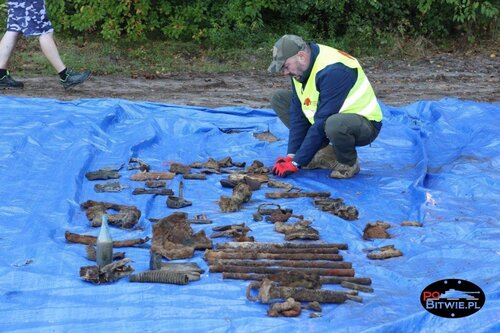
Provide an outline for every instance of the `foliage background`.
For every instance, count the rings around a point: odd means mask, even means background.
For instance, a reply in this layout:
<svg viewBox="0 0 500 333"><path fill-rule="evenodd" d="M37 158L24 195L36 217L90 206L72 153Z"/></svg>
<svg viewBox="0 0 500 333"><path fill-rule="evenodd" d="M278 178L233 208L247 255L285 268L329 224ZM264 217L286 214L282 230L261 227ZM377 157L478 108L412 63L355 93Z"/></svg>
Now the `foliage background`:
<svg viewBox="0 0 500 333"><path fill-rule="evenodd" d="M463 35L469 43L481 38L496 38L499 12L498 2L479 0L292 0L285 1L271 0L59 0L51 0L46 2L50 18L57 31L78 35L101 35L103 39L110 42L129 41L138 41L155 38L197 43L203 45L225 49L251 46L273 41L282 34L291 33L302 35L306 39L329 41L348 46L364 45L366 49L393 43L395 39L421 37L436 42ZM5 3L0 6L1 15L5 16Z"/></svg>
<svg viewBox="0 0 500 333"><path fill-rule="evenodd" d="M341 0L163 0L45 0L50 19L55 29L59 49L64 61L78 68L93 68L94 74L125 73L161 73L176 71L221 72L231 70L251 70L267 67L271 48L277 38L286 33L301 35L304 39L332 45L357 57L376 56L403 58L417 58L436 51L447 52L486 47L493 50L498 49L498 1L470 0ZM52 68L40 51L37 38L21 38L8 67L17 73L30 72L52 73ZM6 1L0 3L0 22L6 22L7 6ZM6 27L0 24L0 34Z"/></svg>

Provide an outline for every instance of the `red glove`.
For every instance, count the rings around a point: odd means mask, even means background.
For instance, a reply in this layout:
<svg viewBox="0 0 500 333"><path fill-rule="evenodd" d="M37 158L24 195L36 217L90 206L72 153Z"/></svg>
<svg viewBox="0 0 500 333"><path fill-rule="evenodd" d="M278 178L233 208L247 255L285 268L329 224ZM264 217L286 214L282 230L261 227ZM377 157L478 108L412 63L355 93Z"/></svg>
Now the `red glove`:
<svg viewBox="0 0 500 333"><path fill-rule="evenodd" d="M292 157L288 156L286 157L281 157L277 159L272 169L273 174L282 177L286 177L298 171L299 169L294 165L292 161Z"/></svg>
<svg viewBox="0 0 500 333"><path fill-rule="evenodd" d="M292 161L292 157L288 156L284 156L286 157L278 157L276 160L275 165L279 163L280 163L288 161Z"/></svg>

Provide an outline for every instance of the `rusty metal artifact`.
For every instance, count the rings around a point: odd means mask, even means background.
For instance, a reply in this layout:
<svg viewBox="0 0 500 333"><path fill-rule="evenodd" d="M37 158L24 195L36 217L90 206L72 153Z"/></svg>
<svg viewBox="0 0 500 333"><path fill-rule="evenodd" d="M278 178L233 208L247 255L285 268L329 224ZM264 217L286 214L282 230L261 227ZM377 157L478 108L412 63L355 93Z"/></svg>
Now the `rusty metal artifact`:
<svg viewBox="0 0 500 333"><path fill-rule="evenodd" d="M370 239L376 239L374 238L381 239L386 239L391 238L387 231L385 230L391 227L391 225L385 222L381 221L377 221L374 223L368 223L365 227L363 231L363 239L367 240Z"/></svg>
<svg viewBox="0 0 500 333"><path fill-rule="evenodd" d="M82 235L65 231L65 238L67 242L89 245L95 245L96 243L97 237L89 235ZM143 244L150 240L149 236L144 238L140 238L121 241L113 240L113 248L130 247Z"/></svg>
<svg viewBox="0 0 500 333"><path fill-rule="evenodd" d="M121 177L121 176L118 172L121 168L121 166L117 168L115 167L108 167L100 169L95 171L91 171L86 173L85 176L89 181L98 180L116 179Z"/></svg>
<svg viewBox="0 0 500 333"><path fill-rule="evenodd" d="M254 221L260 221L262 220L264 215L271 215L275 213L279 213L288 215L289 214L291 216L294 210L285 208L281 208L281 206L277 204L267 203L263 203L258 206L257 212L253 214L253 217Z"/></svg>
<svg viewBox="0 0 500 333"><path fill-rule="evenodd" d="M404 221L399 224L402 226L409 226L422 227L423 225L423 224L417 221L413 221L407 220L408 221Z"/></svg>
<svg viewBox="0 0 500 333"><path fill-rule="evenodd" d="M261 161L257 160L254 160L250 166L245 170L246 173L261 174L268 174L270 173L270 169L264 165Z"/></svg>
<svg viewBox="0 0 500 333"><path fill-rule="evenodd" d="M84 266L80 268L80 277L84 280L96 284L109 283L114 282L121 278L130 274L135 270L127 264L132 260L129 258L125 258L123 259L109 264L105 266L100 269L97 265L93 266Z"/></svg>
<svg viewBox="0 0 500 333"><path fill-rule="evenodd" d="M175 177L175 173L169 172L140 172L133 175L132 175L130 179L134 181L145 181L164 180L170 180L174 178Z"/></svg>
<svg viewBox="0 0 500 333"><path fill-rule="evenodd" d="M267 184L268 187L275 188L281 188L287 190L285 191L290 191L295 188L295 189L299 189L292 184L286 182L274 180L269 180Z"/></svg>
<svg viewBox="0 0 500 333"><path fill-rule="evenodd" d="M220 180L221 187L232 188L236 187L239 183L243 183L248 185L251 191L259 190L261 186L262 182L261 179L257 179L248 175L242 175L232 174L226 179L225 179ZM259 178L261 178L260 176L259 174Z"/></svg>
<svg viewBox="0 0 500 333"><path fill-rule="evenodd" d="M231 197L221 196L218 202L218 204L222 212L234 212L239 211L241 204L248 202L251 198L252 192L248 184L242 183L238 183L233 189L233 193Z"/></svg>
<svg viewBox="0 0 500 333"><path fill-rule="evenodd" d="M246 295L247 299L251 301L260 301L265 304L269 303L273 300L280 299L285 299L292 298L298 301L305 301L309 302L316 301L320 303L336 303L338 304L346 302L346 292L335 291L320 289L293 288L289 287L281 287L276 283L267 279L266 279L261 282L251 282L247 288ZM258 295L255 297L251 296L252 291L256 289L258 290Z"/></svg>
<svg viewBox="0 0 500 333"><path fill-rule="evenodd" d="M134 195L150 194L153 195L166 195L170 196L174 194L172 190L171 189L163 188L147 188L149 189L143 188L135 188L132 193Z"/></svg>
<svg viewBox="0 0 500 333"><path fill-rule="evenodd" d="M269 178L267 174L255 173L236 172L238 173L233 173L229 174L228 179L228 180L233 181L237 183L243 182L246 183L261 183L259 184L265 183L269 181Z"/></svg>
<svg viewBox="0 0 500 333"><path fill-rule="evenodd" d="M285 287L303 288L312 289L320 289L322 286L320 279L320 275L316 272L302 271L284 271L268 275L268 279L276 283L280 286Z"/></svg>
<svg viewBox="0 0 500 333"><path fill-rule="evenodd" d="M343 281L340 283L342 287L348 288L354 290L370 293L374 292L373 288L372 288L368 286L355 283L347 281Z"/></svg>
<svg viewBox="0 0 500 333"><path fill-rule="evenodd" d="M175 163L171 163L169 171L176 174L189 174L191 171L191 167L184 165L183 164L174 162Z"/></svg>
<svg viewBox="0 0 500 333"><path fill-rule="evenodd" d="M345 205L343 198L314 198L314 206L321 210L321 211L325 211L335 215L344 219L350 221L358 219L359 213L356 207L352 206Z"/></svg>
<svg viewBox="0 0 500 333"><path fill-rule="evenodd" d="M367 251L371 252L366 255L370 259L378 259L380 260L385 259L402 256L403 254L402 252L394 247L394 245L390 245L379 248L367 250Z"/></svg>
<svg viewBox="0 0 500 333"><path fill-rule="evenodd" d="M192 202L184 199L183 195L184 189L184 184L181 180L179 183L178 197L172 195L168 197L166 203L169 208L177 209L185 207L193 205L192 204Z"/></svg>
<svg viewBox="0 0 500 333"><path fill-rule="evenodd" d="M342 256L338 254L322 254L300 253L286 254L288 253L267 253L256 250L251 251L247 250L236 252L238 251L222 252L218 251L206 250L204 256L205 260L209 261L217 259L260 259L283 260L324 260L339 261L344 260Z"/></svg>
<svg viewBox="0 0 500 333"><path fill-rule="evenodd" d="M141 273L133 274L129 275L129 282L143 282L164 283L181 285L185 285L189 283L189 278L187 274L160 270L155 270L151 271L146 271Z"/></svg>
<svg viewBox="0 0 500 333"><path fill-rule="evenodd" d="M120 182L116 181L105 182L107 183L98 184L94 185L94 190L99 193L106 192L119 192L125 189L129 188L129 186L127 185L122 185Z"/></svg>
<svg viewBox="0 0 500 333"><path fill-rule="evenodd" d="M169 260L189 258L193 256L195 249L203 250L204 249L212 249L212 241L206 237L204 230L194 234L190 225L186 220L186 213L175 213L161 219L153 225L153 235L151 251L157 252Z"/></svg>
<svg viewBox="0 0 500 333"><path fill-rule="evenodd" d="M195 162L190 164L190 167L195 168L204 168L213 170L217 172L219 172L221 168L236 167L243 167L247 164L244 162L234 162L231 157L226 157L220 160L216 160L211 157L206 161L208 162Z"/></svg>
<svg viewBox="0 0 500 333"><path fill-rule="evenodd" d="M306 253L311 254L335 254L339 253L339 249L334 247L328 248L295 248L273 247L263 249L253 248L249 248L245 250L237 248L224 248L223 251L227 253L236 253L244 251L258 251L264 253L273 253L296 254Z"/></svg>
<svg viewBox="0 0 500 333"><path fill-rule="evenodd" d="M197 224L211 224L212 222L212 220L207 218L206 214L202 213L200 214L195 214L193 218L187 220L188 223Z"/></svg>
<svg viewBox="0 0 500 333"><path fill-rule="evenodd" d="M274 199L289 198L316 197L328 197L332 194L329 192L268 192L264 194L266 198Z"/></svg>
<svg viewBox="0 0 500 333"><path fill-rule="evenodd" d="M301 307L301 303L296 301L292 298L288 298L285 302L280 303L278 302L272 304L266 314L270 317L276 317L280 316L289 317L298 317L301 313L302 308Z"/></svg>
<svg viewBox="0 0 500 333"><path fill-rule="evenodd" d="M185 173L187 174L183 174L183 179L194 180L205 180L207 179L207 175L203 173L197 174L189 173Z"/></svg>
<svg viewBox="0 0 500 333"><path fill-rule="evenodd" d="M129 159L128 170L132 170L136 169L141 171L142 172L147 172L150 170L150 166L146 163L138 158L132 157Z"/></svg>
<svg viewBox="0 0 500 333"><path fill-rule="evenodd" d="M352 263L348 262L330 261L315 261L293 260L260 260L238 259L217 259L215 260L209 261L209 265L215 265L223 267L227 265L232 266L259 267L282 267L305 268L327 268L331 269L336 268L352 268Z"/></svg>
<svg viewBox="0 0 500 333"><path fill-rule="evenodd" d="M315 229L309 225L313 223L310 221L302 220L292 224L287 224L284 222L278 222L274 223L275 231L285 234L285 240L289 241L297 239L306 240L319 240L319 232Z"/></svg>
<svg viewBox="0 0 500 333"><path fill-rule="evenodd" d="M134 206L130 206L106 202L100 202L89 200L81 204L81 208L85 210L86 215L92 227L99 227L101 224L103 214L108 216L108 222L111 224L116 225L122 228L131 228L136 225L141 215L141 211ZM118 212L116 213L112 213L107 210Z"/></svg>
<svg viewBox="0 0 500 333"><path fill-rule="evenodd" d="M355 273L353 269L349 268L305 268L283 267L251 267L243 266L225 265L215 264L209 266L209 271L212 272L222 273L223 272L246 273L270 274L274 274L282 272L291 272L295 271L309 273L314 273L323 276L342 276L353 277Z"/></svg>
<svg viewBox="0 0 500 333"><path fill-rule="evenodd" d="M246 235L247 232L252 230L246 226L245 223L241 223L243 224L238 224L226 225L214 227L211 229L215 232L211 234L210 238L215 238L224 236L237 237Z"/></svg>
<svg viewBox="0 0 500 333"><path fill-rule="evenodd" d="M321 284L340 284L344 281L356 283L356 284L371 285L372 282L370 278L364 277L354 277L332 276L320 276L320 280ZM227 279L248 280L262 281L264 278L268 278L270 276L268 274L246 273L223 272L222 275L223 279Z"/></svg>
<svg viewBox="0 0 500 333"><path fill-rule="evenodd" d="M228 242L216 244L216 249L220 250L225 249L239 249L243 250L252 249L257 249L260 251L264 250L281 248L290 249L303 249L305 252L309 252L309 249L316 249L333 248L343 250L347 250L349 246L345 243L294 243L290 242L280 243L268 243L264 242L252 243L247 243Z"/></svg>
<svg viewBox="0 0 500 333"><path fill-rule="evenodd" d="M166 187L166 182L164 181L158 180L160 181L156 181L152 180L154 181L147 181L145 182L145 186L149 188L161 188Z"/></svg>

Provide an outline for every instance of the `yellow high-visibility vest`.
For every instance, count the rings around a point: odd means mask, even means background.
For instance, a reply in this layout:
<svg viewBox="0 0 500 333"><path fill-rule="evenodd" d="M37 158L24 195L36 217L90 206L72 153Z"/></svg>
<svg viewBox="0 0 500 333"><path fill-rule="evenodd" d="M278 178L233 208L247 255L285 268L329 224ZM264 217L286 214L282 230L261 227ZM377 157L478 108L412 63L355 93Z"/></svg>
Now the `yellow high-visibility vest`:
<svg viewBox="0 0 500 333"><path fill-rule="evenodd" d="M297 80L293 78L294 85L304 114L312 125L314 122L314 116L317 110L320 94L316 86L316 74L330 64L341 63L351 68L356 68L358 71L357 81L351 89L339 112L342 113L353 113L361 115L369 120L382 121L382 112L375 95L373 89L359 63L355 58L344 52L324 45L319 45L319 53L313 66L308 80L304 86Z"/></svg>

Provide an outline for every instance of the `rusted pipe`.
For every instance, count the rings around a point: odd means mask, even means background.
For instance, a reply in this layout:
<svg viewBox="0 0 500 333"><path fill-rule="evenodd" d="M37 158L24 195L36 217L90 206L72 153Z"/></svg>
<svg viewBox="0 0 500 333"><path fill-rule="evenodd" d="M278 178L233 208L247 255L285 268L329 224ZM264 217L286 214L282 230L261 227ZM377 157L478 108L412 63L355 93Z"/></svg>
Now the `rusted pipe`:
<svg viewBox="0 0 500 333"><path fill-rule="evenodd" d="M352 263L347 262L331 261L307 261L301 260L297 261L289 260L259 260L219 259L208 262L212 265L228 265L235 266L258 267L284 267L307 268L352 268Z"/></svg>
<svg viewBox="0 0 500 333"><path fill-rule="evenodd" d="M304 301L309 302L316 301L320 303L335 303L337 304L344 303L347 298L346 293L342 292L320 289L290 288L292 287L280 287L268 280L264 280L263 282L251 282L247 288L246 293L247 299L251 301L260 301L265 304L269 303L275 299L287 299L291 297L297 301ZM259 289L257 298L250 295L254 289Z"/></svg>
<svg viewBox="0 0 500 333"><path fill-rule="evenodd" d="M209 266L209 272L216 272L220 273L225 272L248 273L270 274L274 274L284 272L297 271L316 274L324 276L344 276L353 277L355 273L352 268L340 268L336 269L320 268L304 268L282 267L252 267L246 266L224 265L219 265L215 264Z"/></svg>
<svg viewBox="0 0 500 333"><path fill-rule="evenodd" d="M354 277L332 276L320 276L320 280L321 284L339 284L343 281L353 282L354 283L366 285L371 285L372 282L370 278L364 277ZM267 274L245 273L223 272L222 275L223 279L249 280L260 281L269 276Z"/></svg>
<svg viewBox="0 0 500 333"><path fill-rule="evenodd" d="M344 281L350 282L362 285L371 285L372 282L370 278L364 277L355 277L333 276L320 276L320 280L321 284L340 284ZM269 276L268 274L246 273L223 272L222 275L223 279L249 280L260 281Z"/></svg>
<svg viewBox="0 0 500 333"><path fill-rule="evenodd" d="M225 243L217 244L215 249L259 249L257 250L269 249L282 248L293 249L297 248L302 249L306 252L310 249L337 248L335 249L346 250L348 249L348 245L344 243L295 243L289 242L281 243L259 242L227 242Z"/></svg>
<svg viewBox="0 0 500 333"><path fill-rule="evenodd" d="M65 231L65 240L71 243L76 243L88 245L95 245L97 237L88 235L82 235ZM120 241L113 241L113 248L127 247L131 247L135 245L139 245L147 242L151 239L148 237L142 238Z"/></svg>
<svg viewBox="0 0 500 333"><path fill-rule="evenodd" d="M342 261L343 257L338 254L325 254L297 253L293 254L279 253L271 253L259 252L258 250L252 251L243 251L239 252L235 251L223 252L210 250L206 250L204 257L208 262L218 259L260 259L283 260L319 260Z"/></svg>
<svg viewBox="0 0 500 333"><path fill-rule="evenodd" d="M267 192L266 194L265 192L265 197L271 199L293 198L312 197L330 197L331 193L329 192Z"/></svg>
<svg viewBox="0 0 500 333"><path fill-rule="evenodd" d="M370 293L374 292L373 288L370 287L365 285L362 285L355 283L347 281L342 281L341 284L342 287L348 288L354 290Z"/></svg>

